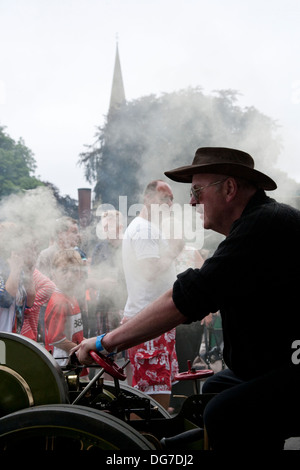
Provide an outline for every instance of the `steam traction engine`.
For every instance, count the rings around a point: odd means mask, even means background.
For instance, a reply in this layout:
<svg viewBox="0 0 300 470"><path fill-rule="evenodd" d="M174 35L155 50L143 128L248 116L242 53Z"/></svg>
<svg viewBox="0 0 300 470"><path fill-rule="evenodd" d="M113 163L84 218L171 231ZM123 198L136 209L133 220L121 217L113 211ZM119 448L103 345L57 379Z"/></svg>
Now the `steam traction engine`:
<svg viewBox="0 0 300 470"><path fill-rule="evenodd" d="M94 378L87 384L80 383L79 377L82 367L74 360L64 369L60 368L51 355L39 344L22 336L9 333L0 333L0 451L9 450L89 450L93 451L114 450L159 450L163 449L196 450L204 448L204 435L202 418L203 410L210 396L196 394L186 398L179 413L173 418L157 402L145 394L134 389L125 383L124 366L120 367L110 359L91 352L96 363ZM204 378L214 372L208 370L196 372L190 368L187 372L180 374L179 380ZM104 381L102 377L105 371L114 378L110 381Z"/></svg>

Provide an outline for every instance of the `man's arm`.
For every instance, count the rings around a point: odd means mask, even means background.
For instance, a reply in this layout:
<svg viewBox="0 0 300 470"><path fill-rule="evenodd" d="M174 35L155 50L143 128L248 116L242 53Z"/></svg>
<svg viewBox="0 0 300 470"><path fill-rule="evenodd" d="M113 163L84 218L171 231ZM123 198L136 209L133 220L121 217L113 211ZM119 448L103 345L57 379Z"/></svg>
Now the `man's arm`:
<svg viewBox="0 0 300 470"><path fill-rule="evenodd" d="M172 298L172 288L156 300L145 308L137 315L126 322L116 329L106 334L102 341L102 346L109 352L116 351L121 351L149 340L157 337L163 333L168 331L187 320L177 309ZM80 345L74 348L72 352L76 351L77 357L82 364L90 364L93 362L89 354L90 349L96 351L96 337L82 341Z"/></svg>
<svg viewBox="0 0 300 470"><path fill-rule="evenodd" d="M175 260L182 250L184 246L184 242L181 240L169 240L169 246L167 250L158 258L147 258L139 260L139 261L141 267L141 271L148 281L152 281L157 277L157 273L163 272L169 268L169 267Z"/></svg>
<svg viewBox="0 0 300 470"><path fill-rule="evenodd" d="M14 252L12 252L10 258L8 259L8 263L10 271L9 270L9 275L5 284L5 289L10 296L15 297L16 297L18 290L20 281L20 277L21 271L23 267L23 259L21 256Z"/></svg>

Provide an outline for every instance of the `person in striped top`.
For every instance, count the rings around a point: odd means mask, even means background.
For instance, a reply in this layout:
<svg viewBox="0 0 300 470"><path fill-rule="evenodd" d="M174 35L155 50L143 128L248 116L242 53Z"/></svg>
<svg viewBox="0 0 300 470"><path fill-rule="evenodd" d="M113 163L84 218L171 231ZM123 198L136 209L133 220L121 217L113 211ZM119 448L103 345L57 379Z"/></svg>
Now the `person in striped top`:
<svg viewBox="0 0 300 470"><path fill-rule="evenodd" d="M38 270L36 268L33 273L33 280L36 292L35 300L33 306L25 308L24 315L24 319L21 331L21 335L25 336L35 341L38 341L38 324L39 320L40 310L43 305L48 302L52 294L56 287L53 281L52 281Z"/></svg>

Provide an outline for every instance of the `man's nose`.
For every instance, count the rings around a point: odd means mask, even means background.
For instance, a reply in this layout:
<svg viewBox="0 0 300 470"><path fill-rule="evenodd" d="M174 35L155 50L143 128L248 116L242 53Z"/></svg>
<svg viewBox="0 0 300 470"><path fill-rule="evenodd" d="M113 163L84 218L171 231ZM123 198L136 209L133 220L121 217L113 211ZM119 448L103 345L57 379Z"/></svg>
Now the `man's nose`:
<svg viewBox="0 0 300 470"><path fill-rule="evenodd" d="M190 204L192 206L196 206L198 202L192 194L190 197L189 205Z"/></svg>

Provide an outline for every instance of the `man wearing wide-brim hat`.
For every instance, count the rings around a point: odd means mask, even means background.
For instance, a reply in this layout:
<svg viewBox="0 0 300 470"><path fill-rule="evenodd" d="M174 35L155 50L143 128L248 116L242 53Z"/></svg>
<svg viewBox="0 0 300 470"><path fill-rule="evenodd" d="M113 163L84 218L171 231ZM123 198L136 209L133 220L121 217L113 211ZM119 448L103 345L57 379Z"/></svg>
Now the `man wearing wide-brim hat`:
<svg viewBox="0 0 300 470"><path fill-rule="evenodd" d="M269 177L255 168L253 158L243 151L225 148L205 147L197 150L192 164L180 167L165 173L172 180L191 184L191 204L203 209L204 227L218 232L226 236L211 257L207 259L201 269L189 269L179 275L172 288L140 313L128 325L124 325L103 337L101 346L104 352L125 349L144 340L152 338L181 323L202 320L209 312L221 311L224 342L224 358L227 368L211 377L204 383L203 392L218 393L205 407L204 420L211 447L215 450L235 451L244 449L254 451L282 449L286 438L300 433L300 324L299 301L300 257L300 212L292 207L279 203L267 196L265 190L276 190L276 183ZM95 349L96 340L92 338L81 344L77 352L80 362L88 361L88 349Z"/></svg>
<svg viewBox="0 0 300 470"><path fill-rule="evenodd" d="M186 183L192 183L191 190L191 204L204 204L204 228L213 230L224 235L228 235L232 224L241 214L247 202L258 189L273 190L277 187L276 183L266 175L254 169L254 160L249 154L235 149L225 148L206 147L197 149L192 165L183 166L170 171L165 172L165 175L174 181ZM243 190L239 190L242 186Z"/></svg>

